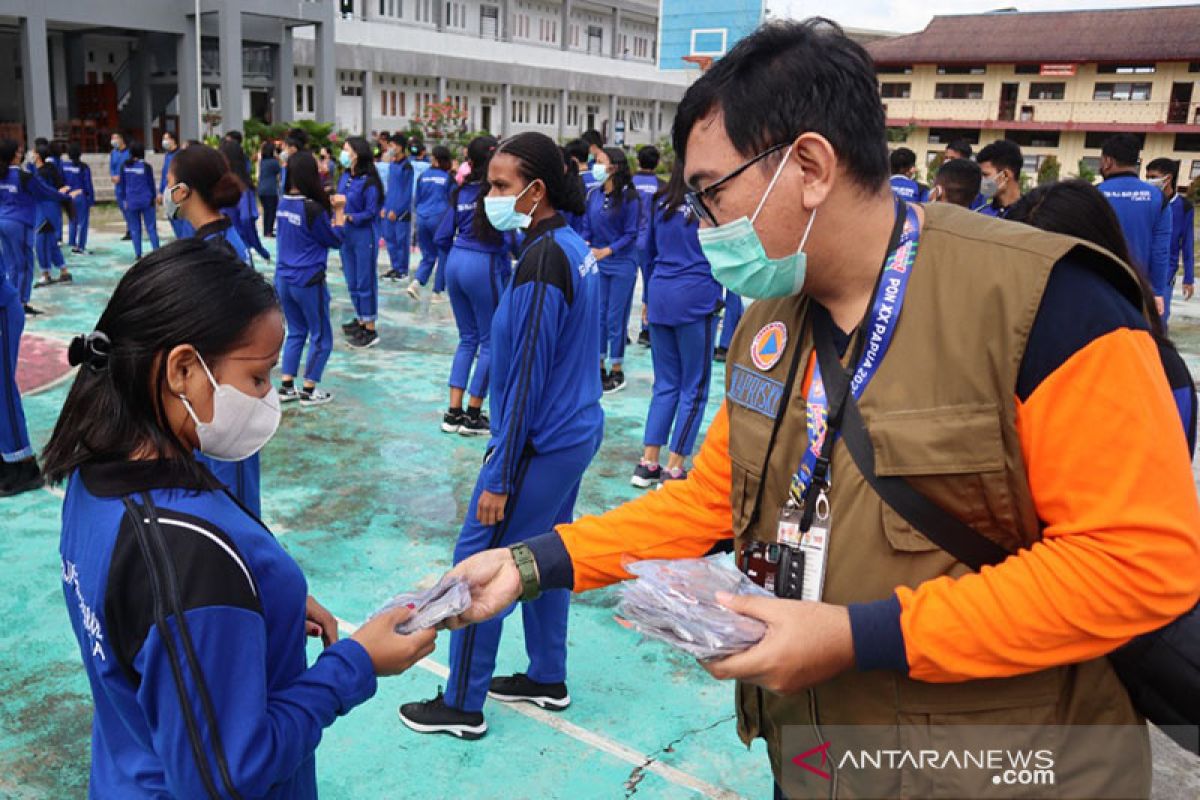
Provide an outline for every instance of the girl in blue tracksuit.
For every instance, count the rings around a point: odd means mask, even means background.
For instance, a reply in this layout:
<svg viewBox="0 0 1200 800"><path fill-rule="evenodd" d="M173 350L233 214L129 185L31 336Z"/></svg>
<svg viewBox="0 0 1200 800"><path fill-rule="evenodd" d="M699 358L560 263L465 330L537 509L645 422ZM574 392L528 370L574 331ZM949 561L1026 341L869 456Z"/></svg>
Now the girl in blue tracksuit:
<svg viewBox="0 0 1200 800"><path fill-rule="evenodd" d="M432 152L433 164L417 178L415 205L418 243L421 253L421 259L414 280L408 287L408 294L418 300L420 293L419 288L425 286L436 270L433 291L436 296L445 291L446 280L444 265L442 269L436 269L438 262L444 258L444 253L437 248L436 233L450 206L450 194L455 185L449 173L451 166L451 157L448 149L443 146L435 146Z"/></svg>
<svg viewBox="0 0 1200 800"><path fill-rule="evenodd" d="M333 336L330 318L330 297L326 281L328 249L340 247L343 237L344 211L340 206L331 220L334 209L321 183L315 159L305 150L289 159L288 182L276 213L278 256L274 282L288 326L282 360L282 383L279 393L282 402L298 400L302 406L321 405L332 400L332 394L317 388L332 349ZM295 381L306 341L309 349L301 388L297 390Z"/></svg>
<svg viewBox="0 0 1200 800"><path fill-rule="evenodd" d="M488 456L480 472L454 554L456 563L481 550L521 541L571 519L581 478L599 446L603 430L600 384L593 361L599 344L597 266L585 243L564 221L558 210L581 211L576 185L567 181L560 149L548 136L532 132L515 135L499 146L488 167L487 215L496 229L527 228L523 248L511 282L496 311L492 325L491 436ZM557 711L571 702L566 689L566 638L569 592L551 591L522 606L530 665L526 673L492 679L502 617L452 633L447 693L428 701L405 704L400 711L402 722L418 732L443 732L475 740L487 731L481 708L489 692L507 701L526 700Z"/></svg>
<svg viewBox="0 0 1200 800"><path fill-rule="evenodd" d="M437 232L436 243L439 251L448 253L445 261L446 283L459 335L459 343L452 362L449 381L450 393L449 407L442 421L443 432L467 435L488 435L489 419L481 411L489 380L492 318L512 271L505 237L491 226L484 213L481 195L488 162L498 143L493 137L483 136L470 141L467 156L471 169L464 185L451 192L452 212L446 214ZM463 393L469 394L467 409L463 409ZM472 375L471 365L478 358Z"/></svg>
<svg viewBox="0 0 1200 800"><path fill-rule="evenodd" d="M239 181L242 187L236 203L228 207L224 207L220 210L232 220L234 228L247 247L266 261L270 261L270 254L263 245L258 235L256 222L258 218L257 196L248 170L246 157L239 143L232 139L227 139L220 145L220 151L230 166L230 170Z"/></svg>
<svg viewBox="0 0 1200 800"><path fill-rule="evenodd" d="M645 252L645 241L648 218L653 209L653 197L663 189L664 185L656 173L660 158L657 148L651 145L638 148L637 155L639 170L632 177L632 181L639 194L640 208L637 259L642 282L642 316L638 344L649 345L649 334L646 313L652 265Z"/></svg>
<svg viewBox="0 0 1200 800"><path fill-rule="evenodd" d="M32 172L22 169L21 164L24 159L24 151L13 139L0 140L0 165L7 165L6 172L0 180L0 261L3 265L5 280L16 292L27 313L34 313L29 306L34 272L34 234L38 203L61 200L61 194Z"/></svg>
<svg viewBox="0 0 1200 800"><path fill-rule="evenodd" d="M68 193L60 192L68 185L52 156L49 144L43 142L35 147L34 167L38 176L47 184L59 192L55 199L38 201L35 225L35 249L42 276L34 286L48 286L56 282L51 273L53 268L60 269L60 282L72 282L72 277L66 267L60 244L62 240L64 206L70 207L71 199Z"/></svg>
<svg viewBox="0 0 1200 800"><path fill-rule="evenodd" d="M90 795L117 798L183 797L316 798L314 751L325 727L375 694L377 676L401 672L434 647L432 630L402 638L393 629L407 614L377 616L348 640L338 641L336 619L309 595L304 574L261 521L235 500L190 453L196 448L231 457L256 451L270 439L280 419L270 374L284 336L276 296L265 279L225 250L191 239L172 243L135 264L123 277L92 333L72 342L70 360L80 366L45 454L47 475L54 482L66 481L60 548L63 597L93 695ZM310 666L306 654L306 634L323 637L326 648ZM236 393L251 402L225 404Z"/></svg>
<svg viewBox="0 0 1200 800"><path fill-rule="evenodd" d="M645 489L661 481L685 478L684 461L691 454L702 423L709 392L713 341L722 288L712 277L711 269L698 244L698 222L684 202L682 177L677 170L667 188L651 197L644 251L652 265L647 310L654 375L653 393L648 412L644 440L644 454L630 482ZM665 469L659 465L660 449L669 445L668 462Z"/></svg>
<svg viewBox="0 0 1200 800"><path fill-rule="evenodd" d="M142 229L144 225L152 249L157 249L160 245L155 221L156 191L152 167L144 161L144 146L136 141L128 145L129 157L121 167L121 179L117 186L120 196L119 200L124 203L134 249L135 257L140 258L142 254Z"/></svg>
<svg viewBox="0 0 1200 800"><path fill-rule="evenodd" d="M600 365L605 394L624 389L623 360L633 293L637 276L637 240L640 204L638 193L632 182L628 162L623 151L617 148L605 148L592 167L597 186L587 197L583 236L588 241L599 264L601 283L601 312L602 339L600 343ZM611 358L611 375L605 369L606 361Z"/></svg>
<svg viewBox="0 0 1200 800"><path fill-rule="evenodd" d="M68 159L62 165L61 169L72 196L74 211L70 218L68 242L74 254L85 254L90 218L90 210L95 204L94 186L90 167L82 161L80 144L73 141L68 147Z"/></svg>
<svg viewBox="0 0 1200 800"><path fill-rule="evenodd" d="M384 204L382 211L383 233L391 267L383 277L394 280L408 278L411 254L410 248L415 171L412 160L408 155L407 136L398 132L392 136L389 145L393 159L388 170Z"/></svg>
<svg viewBox="0 0 1200 800"><path fill-rule="evenodd" d="M744 310L744 303L740 296L727 289L724 292L724 310L718 344L714 351L713 358L719 362L724 362L734 333Z"/></svg>
<svg viewBox="0 0 1200 800"><path fill-rule="evenodd" d="M19 388L16 377L21 337L25 322L25 316L18 291L5 280L0 280L0 498L37 488L42 485L41 476L30 441Z"/></svg>
<svg viewBox="0 0 1200 800"><path fill-rule="evenodd" d="M339 157L344 169L338 191L339 203L344 202L345 223L342 236L341 261L356 318L341 326L350 346L358 349L376 346L379 340L377 330L378 308L378 241L373 227L383 204L383 186L374 164L370 146L363 137L350 137L345 143Z"/></svg>

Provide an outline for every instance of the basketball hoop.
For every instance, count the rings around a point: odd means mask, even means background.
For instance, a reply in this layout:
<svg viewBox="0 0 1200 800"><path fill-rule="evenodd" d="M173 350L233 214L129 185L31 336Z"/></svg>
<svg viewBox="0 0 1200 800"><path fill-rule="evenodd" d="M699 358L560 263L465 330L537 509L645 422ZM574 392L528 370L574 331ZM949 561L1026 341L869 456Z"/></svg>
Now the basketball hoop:
<svg viewBox="0 0 1200 800"><path fill-rule="evenodd" d="M698 65L702 73L707 71L711 66L714 60L713 56L703 55L690 55L682 57L682 60L686 62Z"/></svg>

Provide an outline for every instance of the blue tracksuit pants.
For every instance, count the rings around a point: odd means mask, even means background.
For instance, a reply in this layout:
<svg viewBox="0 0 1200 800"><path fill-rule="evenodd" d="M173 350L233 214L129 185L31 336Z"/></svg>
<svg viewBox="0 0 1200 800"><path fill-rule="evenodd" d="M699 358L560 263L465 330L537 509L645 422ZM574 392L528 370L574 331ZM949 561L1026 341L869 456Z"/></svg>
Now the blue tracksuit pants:
<svg viewBox="0 0 1200 800"><path fill-rule="evenodd" d="M127 212L126 216L134 249L135 257L140 258L142 254L142 229L145 228L152 250L159 249L160 243L156 227L155 206L147 206L146 208L135 210L131 209Z"/></svg>
<svg viewBox="0 0 1200 800"><path fill-rule="evenodd" d="M439 253L435 240L435 235L441 219L435 218L423 219L419 218L417 224L418 245L421 252L421 258L416 275L416 280L423 286L427 285L431 274L435 274L433 292L440 293L446 290L446 281L444 261L444 254ZM442 269L435 270L439 260L443 262Z"/></svg>
<svg viewBox="0 0 1200 800"><path fill-rule="evenodd" d="M48 273L54 268L60 268L66 264L54 231L35 233L35 247L38 264L41 270Z"/></svg>
<svg viewBox="0 0 1200 800"><path fill-rule="evenodd" d="M449 383L450 388L467 390L470 397L483 398L487 392L490 368L490 338L492 319L507 279L507 257L455 247L450 250L444 263L447 289L459 334L459 342L452 361ZM473 375L470 370L477 354L478 358Z"/></svg>
<svg viewBox="0 0 1200 800"><path fill-rule="evenodd" d="M11 219L0 219L0 259L4 266L4 280L15 289L22 304L28 304L31 296L32 282L35 258L34 253L34 243L35 235L31 227Z"/></svg>
<svg viewBox="0 0 1200 800"><path fill-rule="evenodd" d="M628 323L632 305L632 300L638 272L636 264L632 259L615 261L611 257L603 262L600 272L600 288L601 360L609 359L613 366L621 366L623 360L628 332Z"/></svg>
<svg viewBox="0 0 1200 800"><path fill-rule="evenodd" d="M644 440L645 446L661 446L669 443L669 452L686 456L692 453L703 419L709 393L713 344L716 327L715 315L697 321L675 326L650 324L651 351L654 374L652 396L648 412Z"/></svg>
<svg viewBox="0 0 1200 800"><path fill-rule="evenodd" d="M523 456L517 467L514 491L509 496L504 519L497 526L482 526L475 515L481 487L477 482L454 553L455 564L482 550L509 545L549 530L555 525L571 521L581 479L598 448L601 436L594 441L552 453ZM446 703L453 708L473 712L482 710L493 673L504 619L516 604L492 620L451 633L450 669L445 696ZM529 666L525 674L540 684L565 682L567 629L570 594L568 590L547 591L535 601L521 604Z"/></svg>
<svg viewBox="0 0 1200 800"><path fill-rule="evenodd" d="M378 247L372 225L356 226L347 225L344 230L341 254L345 277L356 318L361 322L374 322L378 316L378 288L377 263Z"/></svg>
<svg viewBox="0 0 1200 800"><path fill-rule="evenodd" d="M90 211L91 205L83 195L73 198L74 210L74 216L69 220L68 242L71 247L85 250L89 231Z"/></svg>
<svg viewBox="0 0 1200 800"><path fill-rule="evenodd" d="M305 343L309 345L308 358L303 377L305 381L319 383L332 350L333 335L330 317L330 297L325 280L310 286L298 286L281 279L277 275L275 285L286 321L287 332L283 349L281 369L283 375L297 376Z"/></svg>
<svg viewBox="0 0 1200 800"><path fill-rule="evenodd" d="M21 398L16 379L16 373L21 336L25 321L25 317L18 291L6 282L0 282L0 459L10 463L27 459L34 454L29 438Z"/></svg>
<svg viewBox="0 0 1200 800"><path fill-rule="evenodd" d="M410 263L411 220L398 220L393 221L384 219L383 224L383 235L386 245L391 267L403 276L408 275Z"/></svg>
<svg viewBox="0 0 1200 800"><path fill-rule="evenodd" d="M725 306L724 319L718 345L727 350L738 323L743 313L743 303L740 296L726 289L724 298Z"/></svg>

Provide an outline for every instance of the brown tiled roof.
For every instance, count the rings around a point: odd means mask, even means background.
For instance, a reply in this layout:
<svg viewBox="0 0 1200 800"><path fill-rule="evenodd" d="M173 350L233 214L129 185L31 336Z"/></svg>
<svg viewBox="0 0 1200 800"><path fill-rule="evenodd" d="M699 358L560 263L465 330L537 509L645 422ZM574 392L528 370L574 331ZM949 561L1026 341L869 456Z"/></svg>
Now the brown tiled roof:
<svg viewBox="0 0 1200 800"><path fill-rule="evenodd" d="M1052 12L1009 12L935 17L922 32L871 42L865 46L878 64L893 65L928 63L1050 63L1073 62L1200 61L1200 5L1186 6Z"/></svg>

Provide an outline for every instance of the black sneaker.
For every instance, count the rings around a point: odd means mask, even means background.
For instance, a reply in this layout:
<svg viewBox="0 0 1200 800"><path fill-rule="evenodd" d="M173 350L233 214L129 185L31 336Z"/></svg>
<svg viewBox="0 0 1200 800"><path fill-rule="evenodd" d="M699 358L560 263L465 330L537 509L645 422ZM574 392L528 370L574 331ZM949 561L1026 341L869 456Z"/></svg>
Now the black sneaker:
<svg viewBox="0 0 1200 800"><path fill-rule="evenodd" d="M714 349L713 356L713 361L720 363L725 363L727 355L727 348L718 346Z"/></svg>
<svg viewBox="0 0 1200 800"><path fill-rule="evenodd" d="M490 421L487 415L481 413L475 415L465 414L462 422L458 428L458 434L465 436L490 436Z"/></svg>
<svg viewBox="0 0 1200 800"><path fill-rule="evenodd" d="M650 335L648 330L641 330L638 336L637 343L642 346L649 347L651 342L650 341Z"/></svg>
<svg viewBox="0 0 1200 800"><path fill-rule="evenodd" d="M341 327L344 334L348 336L353 336L364 326L356 319L346 323L343 323Z"/></svg>
<svg viewBox="0 0 1200 800"><path fill-rule="evenodd" d="M394 269L391 269L381 275L382 279L397 281L405 277L406 276Z"/></svg>
<svg viewBox="0 0 1200 800"><path fill-rule="evenodd" d="M559 711L568 707L572 703L565 683L545 684L535 682L522 672L511 676L493 678L490 683L488 697L505 703L528 702L546 710Z"/></svg>
<svg viewBox="0 0 1200 800"><path fill-rule="evenodd" d="M672 470L663 470L661 481L664 483L672 481L681 481L687 479L688 473L686 469L680 468Z"/></svg>
<svg viewBox="0 0 1200 800"><path fill-rule="evenodd" d="M71 273L65 270L61 270L57 282L60 283L73 283L73 277Z"/></svg>
<svg viewBox="0 0 1200 800"><path fill-rule="evenodd" d="M639 488L649 488L662 480L663 471L661 466L657 463L651 464L643 459L636 468L631 480L632 485Z"/></svg>
<svg viewBox="0 0 1200 800"><path fill-rule="evenodd" d="M412 730L419 733L444 733L453 735L465 740L478 740L487 733L487 725L481 712L465 712L449 707L445 702L440 688L437 696L431 700L404 704L399 709L399 717L402 723Z"/></svg>
<svg viewBox="0 0 1200 800"><path fill-rule="evenodd" d="M40 488L44 485L44 480L35 458L31 457L19 462L12 463L0 462L0 497L7 497Z"/></svg>
<svg viewBox="0 0 1200 800"><path fill-rule="evenodd" d="M281 385L277 390L280 402L285 403L299 400L300 394L294 385L289 386Z"/></svg>
<svg viewBox="0 0 1200 800"><path fill-rule="evenodd" d="M601 386L603 387L607 386L609 379L609 372L603 367L601 367L600 372L600 378Z"/></svg>
<svg viewBox="0 0 1200 800"><path fill-rule="evenodd" d="M29 316L38 316L46 313L28 304L24 304L23 308L26 315Z"/></svg>
<svg viewBox="0 0 1200 800"><path fill-rule="evenodd" d="M460 409L450 409L444 415L441 426L441 430L446 433L458 433L463 425L466 421L466 414Z"/></svg>
<svg viewBox="0 0 1200 800"><path fill-rule="evenodd" d="M376 346L379 342L379 336L377 331L371 330L364 327L356 334L351 336L348 343L350 347L357 349L363 349Z"/></svg>
<svg viewBox="0 0 1200 800"><path fill-rule="evenodd" d="M609 374L607 381L603 385L603 394L612 394L625 388L626 381L622 371L614 371Z"/></svg>
<svg viewBox="0 0 1200 800"><path fill-rule="evenodd" d="M333 398L332 394L314 386L313 388L303 388L297 393L300 404L302 407L323 405L331 402Z"/></svg>
<svg viewBox="0 0 1200 800"><path fill-rule="evenodd" d="M121 237L121 241L131 241L132 239L131 235L128 231Z"/></svg>
<svg viewBox="0 0 1200 800"><path fill-rule="evenodd" d="M56 282L49 273L43 273L41 278L33 283L33 288L41 288L51 286Z"/></svg>

